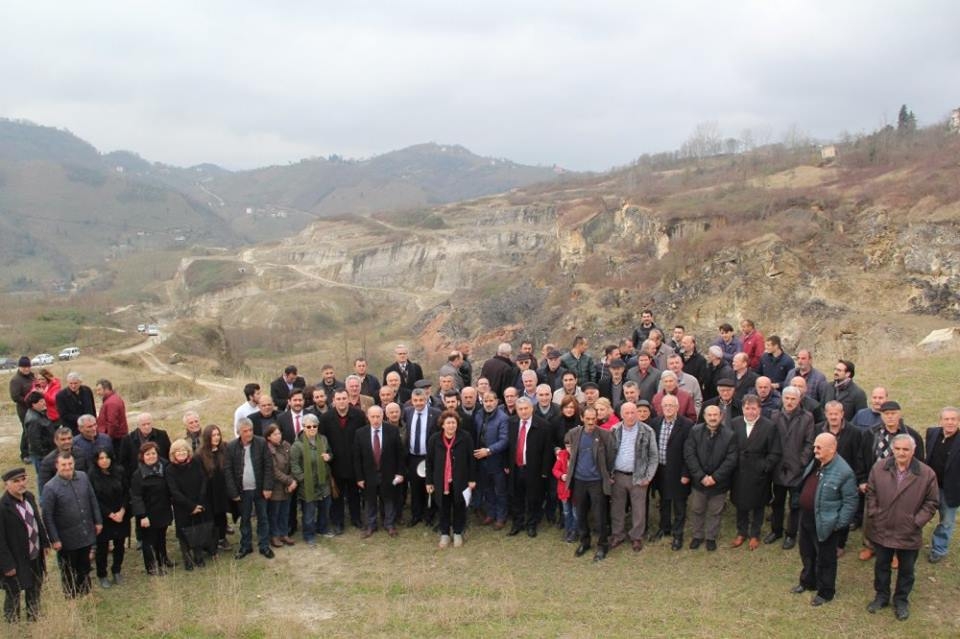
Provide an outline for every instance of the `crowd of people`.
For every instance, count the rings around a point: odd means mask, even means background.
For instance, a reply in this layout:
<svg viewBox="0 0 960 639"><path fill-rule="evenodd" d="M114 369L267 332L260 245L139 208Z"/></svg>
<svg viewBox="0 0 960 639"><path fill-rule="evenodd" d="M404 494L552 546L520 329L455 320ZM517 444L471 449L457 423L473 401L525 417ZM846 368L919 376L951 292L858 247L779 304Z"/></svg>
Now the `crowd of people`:
<svg viewBox="0 0 960 639"><path fill-rule="evenodd" d="M947 553L960 500L960 409L945 406L924 439L903 421L901 405L880 386L868 394L855 383L855 363L839 359L829 378L815 367L809 349L788 356L778 335L763 337L750 320L719 326L717 338L701 353L696 337L675 325L667 336L646 310L631 337L604 347L602 358L589 355L587 338L576 336L566 353L547 343L538 362L533 343L504 344L475 371L468 342L452 350L432 381L401 344L380 378L368 372L366 358L356 357L353 371L341 381L329 364L312 386L290 365L265 389L255 382L246 384L229 433L190 410L183 417L184 432L174 440L141 411L130 430L123 400L106 378L90 389L76 372L68 374L65 388L46 368L35 376L26 357L9 385L23 428L20 457L36 471L39 501L27 488L27 470L15 467L4 474L5 491L0 502L0 568L6 593L4 612L8 622L19 619L23 591L29 620L37 617L47 548L56 550L64 593L72 598L90 592L91 556L102 589L121 584L124 549L133 529L147 574L161 576L176 565L167 550L168 528L174 524L182 568L192 570L226 549L239 561L256 550L269 560L277 549L295 545L296 530L307 547L356 527L365 540L381 530L395 538L401 527L432 526L441 549L464 546L467 524L536 537L547 522L575 547L574 556L601 561L621 545L638 554L649 543L668 541L672 550L718 550L722 515L729 500L737 515L730 548L755 550L765 543L800 549L801 569L794 593L812 592L811 605L820 606L834 598L838 559L845 554L851 531L862 530L861 560L875 559L874 598L866 608L872 614L893 603L896 619L907 620L924 525L940 513L927 561L938 564ZM227 540L235 524L240 528L237 548Z"/></svg>

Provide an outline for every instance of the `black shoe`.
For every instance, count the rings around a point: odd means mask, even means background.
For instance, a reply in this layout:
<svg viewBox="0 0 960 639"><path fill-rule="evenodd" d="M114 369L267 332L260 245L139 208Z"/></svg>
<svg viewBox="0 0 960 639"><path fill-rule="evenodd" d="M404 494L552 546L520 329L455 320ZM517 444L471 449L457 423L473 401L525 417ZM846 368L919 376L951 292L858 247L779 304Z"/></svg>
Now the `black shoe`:
<svg viewBox="0 0 960 639"><path fill-rule="evenodd" d="M783 536L779 533L772 531L766 535L763 540L764 544L771 544L775 542Z"/></svg>
<svg viewBox="0 0 960 639"><path fill-rule="evenodd" d="M508 533L508 536L515 536L519 534L522 530L522 526L513 525Z"/></svg>
<svg viewBox="0 0 960 639"><path fill-rule="evenodd" d="M890 604L889 598L877 595L874 600L870 602L866 608L868 612L872 614L877 612L882 609L889 606Z"/></svg>
<svg viewBox="0 0 960 639"><path fill-rule="evenodd" d="M717 547L717 544L715 540L707 540L706 543L706 550L712 552L716 551Z"/></svg>
<svg viewBox="0 0 960 639"><path fill-rule="evenodd" d="M693 538L695 539L692 539L689 545L689 549L694 550L698 549L701 545L703 542L703 540L698 538Z"/></svg>
<svg viewBox="0 0 960 639"><path fill-rule="evenodd" d="M907 604L897 604L895 607L895 616L898 621L906 621L909 617L909 608Z"/></svg>
<svg viewBox="0 0 960 639"><path fill-rule="evenodd" d="M648 536L648 541L652 542L656 542L662 539L664 535L663 531L658 529L658 530L651 532Z"/></svg>
<svg viewBox="0 0 960 639"><path fill-rule="evenodd" d="M407 525L412 528L413 527L417 526L422 520L422 519L418 517L413 517L415 518L411 518L411 519Z"/></svg>
<svg viewBox="0 0 960 639"><path fill-rule="evenodd" d="M168 557L164 557L162 562L164 567L169 568L173 568L177 565Z"/></svg>
<svg viewBox="0 0 960 639"><path fill-rule="evenodd" d="M674 537L671 544L671 550L677 551L681 550L683 542L682 543L682 538Z"/></svg>
<svg viewBox="0 0 960 639"><path fill-rule="evenodd" d="M590 548L590 544L585 544L581 543L575 551L575 557L580 557L584 555Z"/></svg>
<svg viewBox="0 0 960 639"><path fill-rule="evenodd" d="M533 538L537 537L537 530L536 526L532 526L527 528L527 533L528 537Z"/></svg>
<svg viewBox="0 0 960 639"><path fill-rule="evenodd" d="M790 550L795 547L796 543L796 538L788 535L789 536L785 536L782 545L782 549L786 550Z"/></svg>
<svg viewBox="0 0 960 639"><path fill-rule="evenodd" d="M928 557L928 562L932 564L938 563L944 559L945 555L937 555L931 552Z"/></svg>
<svg viewBox="0 0 960 639"><path fill-rule="evenodd" d="M343 526L334 526L333 529L333 533L335 536L339 536L343 535L344 531L344 530Z"/></svg>
<svg viewBox="0 0 960 639"><path fill-rule="evenodd" d="M268 559L271 559L275 557L275 552L269 547L261 548L259 552L263 556Z"/></svg>
<svg viewBox="0 0 960 639"><path fill-rule="evenodd" d="M798 584L792 588L790 592L794 594L801 594L808 590L807 589L807 588L801 584Z"/></svg>
<svg viewBox="0 0 960 639"><path fill-rule="evenodd" d="M604 560L607 554L607 550L601 546L596 552L593 558L593 561L596 562Z"/></svg>
<svg viewBox="0 0 960 639"><path fill-rule="evenodd" d="M815 595L811 600L811 605L815 607L819 607L828 602L829 601L819 595Z"/></svg>
<svg viewBox="0 0 960 639"><path fill-rule="evenodd" d="M252 549L241 548L236 551L235 556L234 554L235 559L240 560L253 553Z"/></svg>

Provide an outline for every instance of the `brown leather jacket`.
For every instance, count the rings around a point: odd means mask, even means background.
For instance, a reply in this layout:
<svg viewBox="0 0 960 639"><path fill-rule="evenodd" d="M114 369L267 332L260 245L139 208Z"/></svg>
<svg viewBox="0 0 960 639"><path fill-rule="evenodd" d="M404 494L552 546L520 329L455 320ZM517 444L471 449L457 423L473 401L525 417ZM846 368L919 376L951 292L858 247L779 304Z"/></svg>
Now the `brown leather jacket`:
<svg viewBox="0 0 960 639"><path fill-rule="evenodd" d="M928 466L915 458L911 461L904 478L898 485L896 463L893 457L877 461L871 470L868 481L866 497L866 513L871 519L869 538L875 543L890 548L910 550L922 548L922 530L938 510L939 498L939 489L934 471Z"/></svg>

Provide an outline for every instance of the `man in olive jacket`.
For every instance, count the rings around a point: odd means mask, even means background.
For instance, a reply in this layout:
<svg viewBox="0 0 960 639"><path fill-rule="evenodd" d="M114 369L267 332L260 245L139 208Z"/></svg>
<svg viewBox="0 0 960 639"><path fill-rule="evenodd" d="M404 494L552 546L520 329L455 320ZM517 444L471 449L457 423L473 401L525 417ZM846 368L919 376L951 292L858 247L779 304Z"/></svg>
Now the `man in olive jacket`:
<svg viewBox="0 0 960 639"><path fill-rule="evenodd" d="M834 598L837 567L837 550L841 531L849 527L858 505L858 491L855 473L843 458L837 454L837 439L832 433L821 433L814 441L813 450L814 460L810 462L801 477L799 503L800 507L799 544L803 566L798 584L791 590L795 594L801 594L807 590L816 590L810 605L820 606Z"/></svg>
<svg viewBox="0 0 960 639"><path fill-rule="evenodd" d="M902 621L909 617L908 597L914 584L916 561L923 543L922 530L939 508L939 489L934 470L914 457L917 444L910 434L897 434L892 441L892 457L877 462L872 468L868 481L866 497L866 512L872 523L869 532L876 556L874 575L875 598L868 606L868 611L873 613L890 604L891 564L894 556L898 558L899 568L893 599L896 618Z"/></svg>

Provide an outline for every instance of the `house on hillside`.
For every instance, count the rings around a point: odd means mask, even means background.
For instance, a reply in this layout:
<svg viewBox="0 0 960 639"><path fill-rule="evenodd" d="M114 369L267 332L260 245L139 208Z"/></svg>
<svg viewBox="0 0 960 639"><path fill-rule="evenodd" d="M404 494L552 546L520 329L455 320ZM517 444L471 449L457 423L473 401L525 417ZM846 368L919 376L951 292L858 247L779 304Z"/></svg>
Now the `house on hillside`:
<svg viewBox="0 0 960 639"><path fill-rule="evenodd" d="M956 133L960 133L960 108L955 108L951 113L949 123L949 127L950 131Z"/></svg>
<svg viewBox="0 0 960 639"><path fill-rule="evenodd" d="M837 154L836 146L833 145L820 146L821 161L825 163L831 162L836 160Z"/></svg>

